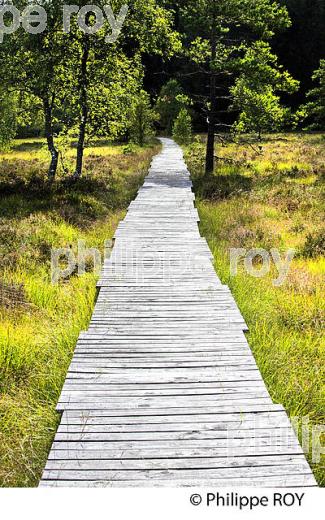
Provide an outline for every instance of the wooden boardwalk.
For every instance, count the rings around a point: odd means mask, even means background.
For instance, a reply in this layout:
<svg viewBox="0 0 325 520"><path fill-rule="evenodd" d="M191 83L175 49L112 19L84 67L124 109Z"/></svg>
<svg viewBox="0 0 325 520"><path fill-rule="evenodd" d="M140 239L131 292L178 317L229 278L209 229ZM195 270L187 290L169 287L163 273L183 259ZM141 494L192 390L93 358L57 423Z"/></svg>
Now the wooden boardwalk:
<svg viewBox="0 0 325 520"><path fill-rule="evenodd" d="M244 335L247 327L227 286L222 285L213 268L211 252L198 230L198 214L195 208L189 173L184 162L181 150L172 140L164 139L162 152L154 158L149 174L135 201L131 203L127 216L118 228L112 256L106 261L99 283L99 295L88 331L80 335L58 405L62 417L41 482L40 486L96 486L100 487L167 486L315 486L316 482L283 408L273 403L266 388Z"/></svg>

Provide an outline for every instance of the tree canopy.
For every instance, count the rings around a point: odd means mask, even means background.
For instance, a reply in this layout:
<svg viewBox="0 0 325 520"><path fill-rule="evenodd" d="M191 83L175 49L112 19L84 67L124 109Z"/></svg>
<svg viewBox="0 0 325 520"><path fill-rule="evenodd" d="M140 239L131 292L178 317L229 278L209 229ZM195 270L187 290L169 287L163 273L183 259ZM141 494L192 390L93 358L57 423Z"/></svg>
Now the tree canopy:
<svg viewBox="0 0 325 520"><path fill-rule="evenodd" d="M42 119L40 131L46 138L50 158L48 176L53 181L58 167L60 136L70 136L77 141L76 161L73 173L76 179L82 174L84 148L90 138L99 137L122 140L132 139L144 143L155 127L170 135L181 112L184 123L188 108L194 131L207 132L206 172L212 172L214 164L215 136L220 132L254 132L260 136L262 132L278 130L299 119L295 111L303 104L311 128L324 128L324 60L325 50L324 27L325 1L319 0L130 0L126 11L123 0L114 0L110 3L112 16L104 16L98 26L98 10L105 13L107 1L99 0L92 12L85 0L79 0L62 31L62 0L43 0L42 4L47 14L46 30L31 35L22 28L3 36L0 51L2 83L0 91L0 147L7 147L18 130ZM15 4L20 11L30 4L27 0L18 0ZM135 120L142 116L147 120L143 128ZM80 25L80 9L84 10L84 26Z"/></svg>
<svg viewBox="0 0 325 520"><path fill-rule="evenodd" d="M305 107L310 121L312 121L311 126L312 129L325 129L325 59L321 59L319 68L314 72L312 78L316 85L316 86L307 93L307 98L309 101Z"/></svg>

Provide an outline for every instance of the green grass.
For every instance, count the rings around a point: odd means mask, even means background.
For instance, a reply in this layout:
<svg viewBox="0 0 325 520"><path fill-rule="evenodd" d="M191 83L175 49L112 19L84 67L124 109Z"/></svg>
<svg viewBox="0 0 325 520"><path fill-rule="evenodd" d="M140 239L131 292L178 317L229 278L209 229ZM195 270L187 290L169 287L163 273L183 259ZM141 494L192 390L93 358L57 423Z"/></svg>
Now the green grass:
<svg viewBox="0 0 325 520"><path fill-rule="evenodd" d="M76 184L69 183L60 170L58 180L50 188L46 181L46 155L41 140L16 141L12 152L0 155L0 340L0 486L37 486L58 422L58 415L55 408L79 333L87 328L95 300L96 276L91 271L82 276L75 275L53 287L50 280L50 251L52 247L76 247L77 239L85 239L88 247L96 247L103 251L104 240L110 239L142 182L152 156L159 150L157 144L143 149L134 147L133 153L125 153L124 147L99 141L86 151L85 176ZM68 150L71 157L75 150Z"/></svg>
<svg viewBox="0 0 325 520"><path fill-rule="evenodd" d="M208 240L214 255L216 269L223 282L229 285L249 327L248 340L274 402L283 404L290 416L309 417L311 424L325 424L325 370L324 319L325 315L324 282L325 267L324 252L324 151L325 135L290 135L267 136L262 144L262 150L239 143L219 147L217 151L218 159L214 175L203 176L204 154L204 144L201 138L185 149L185 156L193 178L201 221L201 232ZM248 275L242 264L236 277L230 276L229 248L250 248L277 248L283 253L290 248L296 248L296 256L292 263L288 278L282 287L273 287L272 280L277 278L275 266L266 278L256 278ZM325 485L325 457L320 463L312 466L319 483Z"/></svg>

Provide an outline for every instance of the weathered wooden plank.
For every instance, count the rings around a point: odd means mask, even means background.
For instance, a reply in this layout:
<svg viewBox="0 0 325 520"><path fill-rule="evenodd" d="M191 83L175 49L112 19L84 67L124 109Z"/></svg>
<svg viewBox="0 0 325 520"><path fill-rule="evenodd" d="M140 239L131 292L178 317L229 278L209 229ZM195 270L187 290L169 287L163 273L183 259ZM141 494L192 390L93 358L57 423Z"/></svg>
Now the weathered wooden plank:
<svg viewBox="0 0 325 520"><path fill-rule="evenodd" d="M91 384L82 384L70 381L65 383L64 388L64 392L89 392L99 394L104 390L110 396L121 396L125 395L129 396L146 395L169 395L173 396L182 395L210 395L208 394L218 395L243 393L247 392L254 393L266 392L266 388L262 382L258 384L245 384L245 386L227 386L207 384L189 386L179 385L172 386L166 385L165 386L157 384L153 385L124 385L122 387L117 385L97 384L94 380Z"/></svg>
<svg viewBox="0 0 325 520"><path fill-rule="evenodd" d="M43 478L48 479L83 479L92 480L100 478L109 481L138 480L183 480L188 479L193 480L208 479L212 481L227 479L242 479L272 477L278 476L279 478L292 475L302 475L308 473L308 471L304 464L289 465L273 466L266 467L224 468L211 469L205 468L204 469L198 468L194 470L189 469L185 470L179 469L151 470L130 470L126 471L110 470L96 468L95 470L87 469L61 469L59 470L45 469Z"/></svg>
<svg viewBox="0 0 325 520"><path fill-rule="evenodd" d="M81 363L77 358L72 362L70 366L69 372L82 372L93 371L94 369L100 373L105 373L122 368L128 369L131 365L133 369L146 369L155 368L159 369L164 368L179 368L180 366L184 369L189 368L219 367L223 366L230 367L255 367L255 363L253 359L249 358L242 359L233 357L230 362L223 359L202 359L198 361L181 360L171 361L162 360L161 362L152 360L145 361L139 360L126 361L115 359L101 360L100 358L89 360L83 360Z"/></svg>
<svg viewBox="0 0 325 520"><path fill-rule="evenodd" d="M188 440L215 440L218 447L220 440L231 438L251 442L251 439L256 440L257 444L263 439L272 439L272 443L275 439L285 439L285 441L289 441L294 438L291 426L280 428L270 428L259 429L255 428L249 429L221 430L213 429L211 430L203 428L199 431L192 430L180 431L160 431L153 428L149 431L141 431L113 432L103 426L99 427L91 425L85 425L81 427L71 427L69 424L59 428L54 441L80 441L84 442L89 441L105 441L109 440L109 442L121 441L125 442L130 441L145 441L150 442L154 439L155 442L165 440L175 441Z"/></svg>
<svg viewBox="0 0 325 520"><path fill-rule="evenodd" d="M249 347L246 345L238 345L228 344L214 346L212 345L193 347L185 345L177 345L173 348L173 344L162 345L148 345L129 346L128 342L119 344L103 343L99 344L95 342L92 343L88 342L85 344L78 343L75 350L75 355L86 354L84 355L101 354L109 353L113 355L129 353L132 358L132 354L142 355L145 354L151 355L156 354L165 357L174 354L176 358L185 355L194 355L207 356L211 355L226 356L230 354L235 356L250 353Z"/></svg>
<svg viewBox="0 0 325 520"><path fill-rule="evenodd" d="M282 437L283 436L270 435L265 438L261 437L257 438L241 438L239 439L230 437L226 439L205 439L193 440L189 439L169 440L156 439L155 434L145 440L122 440L110 441L108 435L105 441L98 439L90 439L90 434L85 434L84 438L78 438L77 435L69 434L58 434L53 443L53 449L75 449L80 450L84 449L120 450L141 450L149 455L153 449L163 457L166 449L169 454L171 450L184 449L192 450L205 448L206 449L211 448L216 453L230 454L237 449L243 450L246 448L252 455L259 448L269 447L270 449L281 448L281 453L286 453L288 448L295 448L296 452L302 454L302 451L294 435ZM246 453L242 450L242 454Z"/></svg>
<svg viewBox="0 0 325 520"><path fill-rule="evenodd" d="M84 475L81 479L73 478L73 480L64 480L63 474L61 480L42 480L41 487L94 487L107 488L121 487L125 488L138 487L167 487L171 488L176 487L211 487L211 478L194 479L146 480L140 480L136 481L128 480L106 480L98 476L93 481ZM245 478L213 479L213 483L214 487L259 487L274 488L315 487L316 483L310 471L309 474L287 475L282 477L276 476L251 477Z"/></svg>
<svg viewBox="0 0 325 520"><path fill-rule="evenodd" d="M122 433L126 434L153 433L157 434L159 432L166 434L172 432L194 433L201 434L205 432L216 435L216 439L226 435L254 437L256 431L259 436L268 432L272 435L277 433L272 430L281 430L280 434L285 433L284 430L291 431L291 426L289 422L285 420L274 422L267 421L261 422L257 421L245 422L233 422L225 423L203 422L175 422L162 423L148 422L116 424L112 424L108 418L100 423L94 418L91 420L80 421L76 424L73 420L60 424L57 433L100 433L113 434Z"/></svg>
<svg viewBox="0 0 325 520"><path fill-rule="evenodd" d="M140 464L139 459L128 459L122 460L106 458L106 452L97 451L75 451L53 450L46 466L46 470L55 470L59 471L65 469L96 470L94 469L113 470L136 470L138 469L147 470L157 469L166 470L166 460L150 458L148 459L142 459ZM306 470L306 463L304 455L262 455L258 457L237 457L233 458L211 457L202 458L198 457L190 458L172 458L168 459L168 470L177 469L231 468L235 469L242 468L264 468L266 472L272 466L280 467L295 466L300 466L302 471Z"/></svg>
<svg viewBox="0 0 325 520"><path fill-rule="evenodd" d="M289 424L289 419L283 410L268 412L224 413L206 414L196 414L164 416L151 416L144 419L140 416L136 417L132 416L122 418L109 416L109 413L93 410L91 411L67 411L62 414L61 424L101 424L122 427L138 427L153 426L170 428L172 426L194 427L195 429L200 428L198 424L213 425L222 429L244 427L246 423L250 427L253 423L258 428L264 426L275 427L279 425L285 425Z"/></svg>
<svg viewBox="0 0 325 520"><path fill-rule="evenodd" d="M165 369L162 377L160 369L148 370L140 370L128 369L106 373L97 371L81 372L77 372L69 371L67 377L70 381L75 380L82 382L97 382L97 384L127 384L131 383L140 384L153 384L158 381L162 383L172 383L177 382L181 383L202 382L213 382L217 380L224 382L248 381L262 381L260 373L257 368L255 369L232 372L226 370L223 371L215 369L215 374L211 373L210 368L200 370L193 368L187 370L171 369ZM207 372L206 376L203 372Z"/></svg>
<svg viewBox="0 0 325 520"><path fill-rule="evenodd" d="M259 412L268 411L272 411L272 406L270 402L264 403L253 402L248 400L247 402L241 402L238 404L234 404L234 402L224 403L221 404L217 403L212 406L208 406L205 402L202 406L194 406L189 402L187 407L174 407L170 406L168 407L152 408L148 409L144 408L111 408L105 403L100 402L102 401L87 403L88 402L75 403L71 402L59 403L58 410L64 411L65 410L85 411L92 410L101 411L106 411L109 416L114 417L120 417L139 416L143 417L148 416L155 416L159 415L164 416L178 415L182 414L186 415L190 414L194 415L201 414L229 413L229 409L234 413Z"/></svg>
<svg viewBox="0 0 325 520"><path fill-rule="evenodd" d="M155 445L148 448L143 442L140 448L134 446L130 449L114 449L114 444L112 443L107 447L101 443L93 443L89 442L81 443L60 441L52 446L53 457L59 457L71 452L70 459L78 456L80 452L85 452L84 458L91 460L103 459L110 460L122 460L139 459L139 464L141 460L162 459L166 462L170 459L177 458L186 458L190 459L203 458L228 458L232 460L240 457L244 457L256 460L263 456L281 457L285 455L288 456L304 456L300 446L292 445L281 446L277 445L272 446L268 444L264 445L243 446L219 447L215 444L213 448L207 447L201 442L199 447L191 447L180 445L178 447L164 448Z"/></svg>
<svg viewBox="0 0 325 520"><path fill-rule="evenodd" d="M191 407L206 408L214 407L217 409L220 407L237 407L256 406L269 404L270 400L269 395L265 393L257 394L254 399L254 394L224 394L220 396L216 395L206 395L184 396L136 396L132 399L129 397L118 397L112 396L103 392L98 395L87 392L83 392L77 393L73 392L62 393L59 403L67 409L71 407L81 409L84 404L84 409L91 407L95 409L101 409L104 407L109 410L113 410L126 409L128 403L129 405L128 409L131 413L135 409L142 409L142 407L167 408L170 404L174 407L182 407L191 409Z"/></svg>

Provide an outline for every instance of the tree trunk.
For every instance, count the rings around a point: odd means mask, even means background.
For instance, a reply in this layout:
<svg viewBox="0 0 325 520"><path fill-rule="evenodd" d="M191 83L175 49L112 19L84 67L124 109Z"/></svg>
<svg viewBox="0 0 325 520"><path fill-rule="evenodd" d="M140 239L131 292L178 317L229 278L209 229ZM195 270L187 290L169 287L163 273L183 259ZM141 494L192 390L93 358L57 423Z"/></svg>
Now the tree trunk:
<svg viewBox="0 0 325 520"><path fill-rule="evenodd" d="M206 157L205 172L207 175L213 173L214 169L215 142L215 112L216 108L215 89L215 77L213 73L211 77L210 96L210 104L211 104L209 113L208 128L207 142Z"/></svg>
<svg viewBox="0 0 325 520"><path fill-rule="evenodd" d="M87 67L89 55L89 35L85 34L83 37L82 54L81 58L80 71L79 87L80 95L80 116L79 131L77 147L76 167L74 175L74 179L80 178L82 174L83 161L84 149L84 145L86 133L86 128L88 117L88 86Z"/></svg>
<svg viewBox="0 0 325 520"><path fill-rule="evenodd" d="M139 144L142 148L144 145L144 139L145 141L144 132L144 126L142 114L142 108L140 105L139 114L138 112L139 122Z"/></svg>
<svg viewBox="0 0 325 520"><path fill-rule="evenodd" d="M214 23L213 21L213 25L211 39L211 51L210 74L210 108L208 118L208 131L207 142L206 155L205 174L207 175L214 172L214 160L215 136L216 114L216 77L214 69L214 64L216 57L216 36Z"/></svg>
<svg viewBox="0 0 325 520"><path fill-rule="evenodd" d="M48 171L48 178L52 183L55 178L57 170L59 155L58 151L55 146L54 141L53 133L52 112L52 105L48 98L43 98L43 106L45 125L45 136L47 140L48 149L51 155L51 159L50 164Z"/></svg>

